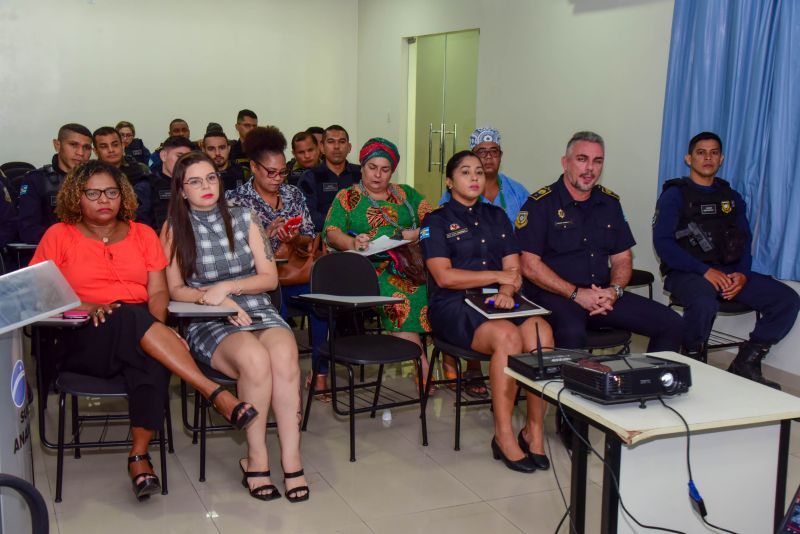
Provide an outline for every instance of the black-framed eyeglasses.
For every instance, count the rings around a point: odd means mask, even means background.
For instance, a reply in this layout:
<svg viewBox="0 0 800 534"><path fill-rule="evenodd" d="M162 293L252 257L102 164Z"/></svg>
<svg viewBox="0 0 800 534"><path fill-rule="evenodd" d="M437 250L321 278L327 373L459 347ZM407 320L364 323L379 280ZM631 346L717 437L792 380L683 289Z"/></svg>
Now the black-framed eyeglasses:
<svg viewBox="0 0 800 534"><path fill-rule="evenodd" d="M220 179L220 174L215 172L209 174L205 177L193 177L185 181L184 180L184 184L189 186L192 188L197 189L201 188L204 181L205 181L210 185L214 185L218 183Z"/></svg>
<svg viewBox="0 0 800 534"><path fill-rule="evenodd" d="M283 178L287 177L291 173L288 169L284 167L284 168L280 170L270 169L256 160L252 160L267 173L267 178L275 178L279 176Z"/></svg>
<svg viewBox="0 0 800 534"><path fill-rule="evenodd" d="M111 188L101 189L83 189L82 192L86 197L89 201L95 201L99 199L101 195L105 195L107 199L112 200L118 198L121 194L120 188L112 187Z"/></svg>
<svg viewBox="0 0 800 534"><path fill-rule="evenodd" d="M480 159L484 159L488 157L497 158L503 153L499 148L490 148L488 149L481 149L474 152Z"/></svg>

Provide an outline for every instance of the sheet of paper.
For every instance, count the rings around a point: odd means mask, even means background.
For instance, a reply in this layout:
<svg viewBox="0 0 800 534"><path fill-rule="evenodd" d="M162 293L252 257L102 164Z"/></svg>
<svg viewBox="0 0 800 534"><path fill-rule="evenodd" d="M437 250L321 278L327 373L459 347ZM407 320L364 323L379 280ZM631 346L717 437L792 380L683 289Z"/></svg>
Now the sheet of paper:
<svg viewBox="0 0 800 534"><path fill-rule="evenodd" d="M363 251L349 250L348 252L356 253L365 256L369 256L401 246L410 242L407 240L395 240L385 236L380 236L374 240L370 241L367 250Z"/></svg>

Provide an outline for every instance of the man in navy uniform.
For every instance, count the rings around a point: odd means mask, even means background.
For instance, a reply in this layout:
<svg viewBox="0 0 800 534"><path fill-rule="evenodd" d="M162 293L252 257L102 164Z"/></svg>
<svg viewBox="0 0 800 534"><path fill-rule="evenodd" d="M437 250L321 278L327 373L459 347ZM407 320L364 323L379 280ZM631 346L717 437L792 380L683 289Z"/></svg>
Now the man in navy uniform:
<svg viewBox="0 0 800 534"><path fill-rule="evenodd" d="M58 221L55 211L56 197L65 176L75 166L89 160L92 152L92 134L85 126L70 122L59 129L57 139L52 140L56 153L51 163L26 174L21 183L18 204L19 224L18 228L20 240L26 243L37 244L48 227Z"/></svg>
<svg viewBox="0 0 800 534"><path fill-rule="evenodd" d="M298 181L298 186L306 197L306 202L314 224L316 233L322 231L327 213L338 191L354 185L361 179L361 166L347 162L347 157L352 147L346 130L341 125L331 125L324 131L322 148L325 159L323 163L305 172Z"/></svg>
<svg viewBox="0 0 800 534"><path fill-rule="evenodd" d="M235 127L239 135L239 139L235 140L231 143L229 158L233 164L238 165L243 168L249 168L250 161L246 154L244 143L247 134L258 126L258 119L256 113L248 109L243 109L238 112Z"/></svg>
<svg viewBox="0 0 800 534"><path fill-rule="evenodd" d="M132 186L141 180L147 178L150 174L150 169L144 164L139 162L133 157L126 154L122 137L118 130L109 126L103 126L94 131L92 137L95 154L99 160L119 168L125 174Z"/></svg>
<svg viewBox="0 0 800 534"><path fill-rule="evenodd" d="M515 223L522 253L522 271L525 278L524 291L527 297L553 312L547 318L553 328L556 345L565 348L580 348L586 345L588 328L614 327L631 331L649 338L648 351L677 351L680 347L682 324L680 316L665 306L647 298L623 291L630 279L632 268L632 248L635 242L616 194L597 184L604 164L604 141L597 133L583 131L572 135L562 159L563 174L556 182L533 193L520 210Z"/></svg>
<svg viewBox="0 0 800 534"><path fill-rule="evenodd" d="M171 195L171 188L172 172L175 164L180 157L193 150L193 145L188 138L181 136L171 136L164 141L159 156L162 163L161 170L150 175L149 180L141 180L133 187L139 202L136 215L137 222L148 224L159 234L167 215L168 206Z"/></svg>
<svg viewBox="0 0 800 534"><path fill-rule="evenodd" d="M751 234L744 200L726 181L715 176L724 159L721 138L712 132L702 132L691 139L685 161L690 169L689 176L666 181L656 207L653 232L654 247L660 258L665 279L665 287L684 308L683 348L686 354L704 360L706 345L721 299L744 303L759 312L754 329L729 368L733 373L778 389L779 385L764 378L761 371L761 362L771 346L785 337L792 328L800 307L800 298L794 290L770 277L751 271Z"/></svg>
<svg viewBox="0 0 800 534"><path fill-rule="evenodd" d="M203 151L214 163L216 169L221 175L225 191L232 190L240 186L248 180L251 173L240 166L230 161L230 144L225 132L221 129L208 129L203 139Z"/></svg>

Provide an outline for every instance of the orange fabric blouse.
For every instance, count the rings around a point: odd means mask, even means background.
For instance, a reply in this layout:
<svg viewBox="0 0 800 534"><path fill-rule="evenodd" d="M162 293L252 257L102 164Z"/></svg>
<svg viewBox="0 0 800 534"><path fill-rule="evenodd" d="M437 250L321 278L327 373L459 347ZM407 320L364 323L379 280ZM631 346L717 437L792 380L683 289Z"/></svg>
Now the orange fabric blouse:
<svg viewBox="0 0 800 534"><path fill-rule="evenodd" d="M105 304L120 301L131 303L142 303L148 301L147 285L148 273L163 270L168 263L157 235L149 226L131 221L129 232L123 240L110 245L83 236L75 226L63 223L54 224L44 234L31 261L31 265L49 260L54 262L82 302Z"/></svg>

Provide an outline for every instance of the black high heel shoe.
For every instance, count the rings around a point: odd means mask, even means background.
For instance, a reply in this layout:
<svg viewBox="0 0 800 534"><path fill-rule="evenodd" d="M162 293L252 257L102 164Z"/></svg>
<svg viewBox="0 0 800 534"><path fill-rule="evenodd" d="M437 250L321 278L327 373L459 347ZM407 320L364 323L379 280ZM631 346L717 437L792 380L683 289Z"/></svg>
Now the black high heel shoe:
<svg viewBox="0 0 800 534"><path fill-rule="evenodd" d="M296 503L306 501L309 499L310 493L308 485L303 485L290 489L286 489L285 493L287 500L291 503ZM304 475L304 470L301 469L297 471L289 473L284 473L284 486L286 479L296 478ZM304 491L304 494L298 496L297 494Z"/></svg>
<svg viewBox="0 0 800 534"><path fill-rule="evenodd" d="M540 470L547 470L550 466L550 461L546 455L534 453L530 451L530 445L525 441L522 429L518 435L518 444L526 454L529 460Z"/></svg>
<svg viewBox="0 0 800 534"><path fill-rule="evenodd" d="M507 458L497 444L495 438L493 437L491 444L494 460L502 460L506 467L512 470L525 473L533 473L536 469L536 467L528 458L527 454L519 460L514 461Z"/></svg>
<svg viewBox="0 0 800 534"><path fill-rule="evenodd" d="M152 472L144 472L137 475L131 479L134 493L138 501L142 501L148 499L151 495L161 491L161 487L158 477ZM128 469L130 472L130 465L142 461L147 461L152 471L153 465L149 454L137 455L128 457Z"/></svg>
<svg viewBox="0 0 800 534"><path fill-rule="evenodd" d="M243 458L238 462L243 475L242 484L248 491L253 498L264 501L269 501L280 498L281 494L275 485L271 484L262 485L251 489L247 481L248 478L266 477L270 477L270 471L258 472L245 471L245 469L242 464L242 460L247 460Z"/></svg>
<svg viewBox="0 0 800 534"><path fill-rule="evenodd" d="M242 430L248 426L255 418L258 414L257 410L252 405L242 412L242 409L246 407L249 403L240 402L234 407L229 418L218 409L214 402L219 394L226 391L223 386L220 386L209 395L208 402L234 426L238 430Z"/></svg>

